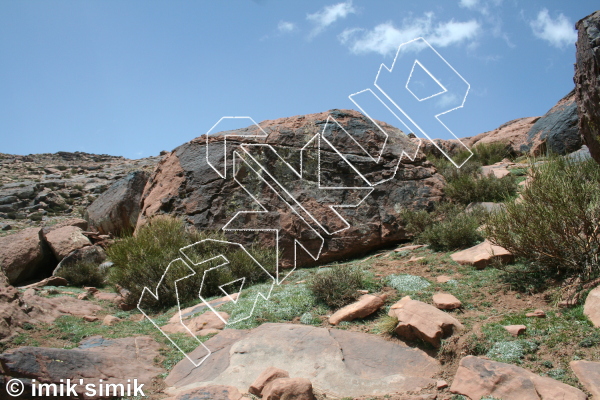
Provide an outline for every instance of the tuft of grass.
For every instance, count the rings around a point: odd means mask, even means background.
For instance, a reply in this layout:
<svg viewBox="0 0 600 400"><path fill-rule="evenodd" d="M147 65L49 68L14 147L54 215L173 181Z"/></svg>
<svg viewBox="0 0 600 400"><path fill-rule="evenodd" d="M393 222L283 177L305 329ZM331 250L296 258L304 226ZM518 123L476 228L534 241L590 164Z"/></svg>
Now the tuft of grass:
<svg viewBox="0 0 600 400"><path fill-rule="evenodd" d="M81 287L82 286L89 286L100 287L104 286L104 281L105 277L96 264L88 262L81 262L66 268L61 268L57 275L67 280L71 286Z"/></svg>
<svg viewBox="0 0 600 400"><path fill-rule="evenodd" d="M445 189L445 194L447 199L453 202L467 205L473 202L500 202L508 200L516 194L517 188L517 177L514 175L508 175L499 179L492 175L488 176L477 176L466 174L462 174L449 182Z"/></svg>
<svg viewBox="0 0 600 400"><path fill-rule="evenodd" d="M315 298L331 308L339 308L351 303L360 297L358 290L363 289L373 289L378 290L378 286L375 284L372 276L358 267L347 265L337 265L319 273L314 274L310 280L309 288Z"/></svg>

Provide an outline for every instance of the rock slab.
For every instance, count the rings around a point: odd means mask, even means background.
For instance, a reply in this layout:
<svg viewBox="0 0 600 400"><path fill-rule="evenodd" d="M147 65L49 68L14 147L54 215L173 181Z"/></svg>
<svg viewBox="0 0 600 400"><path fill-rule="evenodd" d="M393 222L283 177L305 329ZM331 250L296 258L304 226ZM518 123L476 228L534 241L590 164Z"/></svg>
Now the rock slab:
<svg viewBox="0 0 600 400"><path fill-rule="evenodd" d="M345 397L374 396L397 392L417 391L436 382L432 378L439 370L439 362L422 351L369 334L301 325L268 323L249 331L227 329L204 343L213 353L201 366L196 367L186 359L177 364L166 379L167 393L173 395L196 388L213 385L224 385L234 386L244 392L267 367L274 367L288 371L290 376L309 379L315 389L334 396ZM206 350L201 346L189 355L196 363L206 355Z"/></svg>
<svg viewBox="0 0 600 400"><path fill-rule="evenodd" d="M511 262L514 258L512 253L500 246L494 245L486 239L484 242L470 248L455 253L451 255L452 259L462 265L472 265L479 269L483 269L494 260L499 260L504 263Z"/></svg>
<svg viewBox="0 0 600 400"><path fill-rule="evenodd" d="M486 397L491 397L506 400L554 400L559 399L584 400L588 398L581 390L547 377L542 377L522 368L512 365L493 361L473 356L467 356L461 360L453 382L450 388L451 392L469 397L471 399L478 399Z"/></svg>
<svg viewBox="0 0 600 400"><path fill-rule="evenodd" d="M580 382L592 395L595 399L600 398L600 362L596 362L581 360L571 361L570 366Z"/></svg>
<svg viewBox="0 0 600 400"><path fill-rule="evenodd" d="M596 327L600 327L600 286L590 291L588 295L584 304L584 308L583 312L593 324Z"/></svg>
<svg viewBox="0 0 600 400"><path fill-rule="evenodd" d="M363 318L368 316L380 309L384 305L384 301L381 297L367 294L361 296L358 301L342 308L329 317L329 324L336 325L343 321L351 321L358 318Z"/></svg>

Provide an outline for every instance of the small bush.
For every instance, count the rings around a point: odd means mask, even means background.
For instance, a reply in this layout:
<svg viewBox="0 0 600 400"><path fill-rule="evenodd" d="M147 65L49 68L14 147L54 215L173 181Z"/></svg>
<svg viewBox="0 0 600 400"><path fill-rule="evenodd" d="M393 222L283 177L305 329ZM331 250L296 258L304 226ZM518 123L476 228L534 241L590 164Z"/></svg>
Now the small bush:
<svg viewBox="0 0 600 400"><path fill-rule="evenodd" d="M316 274L310 279L309 288L317 300L322 302L332 308L339 308L351 303L357 299L360 295L358 290L365 289L373 286L372 279L361 269L357 267L348 265L332 266L331 269Z"/></svg>
<svg viewBox="0 0 600 400"><path fill-rule="evenodd" d="M66 279L71 286L89 286L100 287L104 286L104 276L96 264L87 262L83 262L70 266L67 268L61 268L56 275Z"/></svg>
<svg viewBox="0 0 600 400"><path fill-rule="evenodd" d="M491 165L501 161L504 159L513 159L515 155L509 145L502 143L480 143L482 144L475 145L472 150L474 154L473 158L477 161L484 165Z"/></svg>
<svg viewBox="0 0 600 400"><path fill-rule="evenodd" d="M570 277L580 284L600 276L600 166L592 160L578 162L562 157L555 157L546 163L535 165L532 169L532 182L522 191L522 201L508 203L504 212L494 213L488 216L484 233L494 243L529 261L514 273L523 274L542 274L548 279L564 279Z"/></svg>
<svg viewBox="0 0 600 400"><path fill-rule="evenodd" d="M508 175L499 179L494 176L475 176L467 174L463 174L449 182L445 189L446 198L451 201L467 205L472 202L499 202L504 201L515 195L517 190L517 178L513 175Z"/></svg>
<svg viewBox="0 0 600 400"><path fill-rule="evenodd" d="M144 305L150 308L160 309L170 307L177 304L177 294L174 281L192 274L189 268L181 262L170 262L183 257L179 249L205 239L226 240L223 235L210 232L199 232L194 229L186 228L181 220L172 217L160 216L152 219L137 232L135 236L126 236L119 239L107 249L107 255L114 264L109 273L108 281L114 285L118 284L131 291L130 302L135 305L146 287L154 292L159 282L163 279L158 289L159 300L155 300L151 295L144 296ZM230 261L226 266L212 269L205 277L204 271L217 266L224 261L220 258L195 266L189 263L195 275L176 283L180 302L184 303L198 298L198 292L202 282L203 297L224 294L218 287L239 278L245 277L245 286L268 278L266 272L255 263L240 247L210 241L193 247L188 253L198 263L223 254ZM274 265L272 261L275 257L273 251L255 246L247 249L264 268ZM168 273L162 278L170 264Z"/></svg>

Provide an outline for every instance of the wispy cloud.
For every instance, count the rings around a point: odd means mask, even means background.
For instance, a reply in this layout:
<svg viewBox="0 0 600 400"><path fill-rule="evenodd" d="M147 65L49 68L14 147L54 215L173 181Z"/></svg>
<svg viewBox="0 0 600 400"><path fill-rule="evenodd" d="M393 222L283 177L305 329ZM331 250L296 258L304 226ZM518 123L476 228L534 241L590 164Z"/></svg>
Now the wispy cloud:
<svg viewBox="0 0 600 400"><path fill-rule="evenodd" d="M352 4L351 0L348 1L332 5L327 6L315 13L307 15L307 20L311 21L315 26L311 32L310 36L313 37L319 34L329 26L340 19L346 18L349 14L356 13L356 10Z"/></svg>
<svg viewBox="0 0 600 400"><path fill-rule="evenodd" d="M479 4L479 0L460 0L459 3L459 5L463 7L472 9L478 6Z"/></svg>
<svg viewBox="0 0 600 400"><path fill-rule="evenodd" d="M530 22L530 25L535 36L548 42L553 46L560 48L564 48L575 43L577 39L577 35L572 22L561 12L554 20L550 15L548 10L544 8L538 14L536 19Z"/></svg>
<svg viewBox="0 0 600 400"><path fill-rule="evenodd" d="M481 29L480 23L475 20L460 22L453 20L444 22L434 23L434 13L426 13L424 17L411 20L405 20L400 28L395 27L392 22L381 23L370 30L358 28L344 30L338 37L341 43L347 46L354 54L362 54L370 52L375 52L383 55L387 55L395 53L399 45L418 37L424 37L430 44L442 47L465 42L474 42Z"/></svg>
<svg viewBox="0 0 600 400"><path fill-rule="evenodd" d="M297 29L296 24L286 21L280 21L277 28L280 33L287 33L295 31Z"/></svg>

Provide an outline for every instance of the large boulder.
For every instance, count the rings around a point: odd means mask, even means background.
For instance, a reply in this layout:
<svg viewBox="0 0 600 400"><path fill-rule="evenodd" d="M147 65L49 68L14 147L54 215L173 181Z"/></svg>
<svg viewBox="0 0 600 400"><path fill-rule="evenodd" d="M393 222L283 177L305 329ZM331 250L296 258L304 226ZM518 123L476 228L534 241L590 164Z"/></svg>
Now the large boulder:
<svg viewBox="0 0 600 400"><path fill-rule="evenodd" d="M452 260L462 265L470 265L474 266L478 269L482 269L493 262L495 260L505 263L511 262L515 257L507 250L500 246L494 245L486 239L481 243L472 247L452 254L451 256Z"/></svg>
<svg viewBox="0 0 600 400"><path fill-rule="evenodd" d="M85 217L89 224L103 234L111 233L116 234L126 231L131 231L135 228L140 210L140 199L149 176L148 172L142 171L134 171L113 184L103 193L87 208Z"/></svg>
<svg viewBox="0 0 600 400"><path fill-rule="evenodd" d="M575 360L568 363L576 376L581 383L592 395L594 399L600 398L600 362L595 362L583 360Z"/></svg>
<svg viewBox="0 0 600 400"><path fill-rule="evenodd" d="M526 144L527 134L540 117L526 117L513 120L503 124L494 130L482 133L472 137L468 137L460 140L468 147L471 148L478 145L486 145L500 143L506 145L513 153L518 154L521 152L521 146Z"/></svg>
<svg viewBox="0 0 600 400"><path fill-rule="evenodd" d="M575 71L575 75L577 111L579 116L579 129L593 158L600 163L600 44L600 10L577 22L576 27L578 31Z"/></svg>
<svg viewBox="0 0 600 400"><path fill-rule="evenodd" d="M86 246L75 250L71 252L61 260L52 273L55 276L59 276L68 275L70 270L75 269L81 264L95 264L99 269L101 264L106 260L106 253L102 247L98 245L93 245L91 246Z"/></svg>
<svg viewBox="0 0 600 400"><path fill-rule="evenodd" d="M582 140L578 126L578 121L577 104L575 100L575 89L563 98L543 116L536 121L527 134L526 143L521 146L521 150L529 153L533 155L543 155L547 152L563 155L574 152L581 148L582 144Z"/></svg>
<svg viewBox="0 0 600 400"><path fill-rule="evenodd" d="M45 240L48 244L57 260L62 261L69 253L87 246L91 246L90 240L85 236L80 228L76 226L64 226L57 229L54 229L49 232L44 232L43 235Z"/></svg>
<svg viewBox="0 0 600 400"><path fill-rule="evenodd" d="M600 286L590 291L585 301L583 310L584 314L588 317L595 327L600 327Z"/></svg>
<svg viewBox="0 0 600 400"><path fill-rule="evenodd" d="M168 388L166 392L173 396L195 388L216 385L236 386L242 392L246 391L259 375L269 367L273 367L288 371L291 377L309 379L315 389L333 397L383 396L390 393L416 391L435 384L434 375L439 372L439 362L422 351L399 342L388 341L378 336L364 333L292 324L266 323L250 331L227 329L204 343L213 353L197 368L188 359L183 359L174 367L165 381ZM200 362L208 353L201 345L189 355L194 362Z"/></svg>
<svg viewBox="0 0 600 400"><path fill-rule="evenodd" d="M200 230L219 230L228 223L230 240L245 243L261 239L265 245L273 245L273 229L279 230L279 248L282 252L283 265L293 265L295 240L314 256L320 254L319 263L353 256L408 238L399 218L400 210L428 208L441 199L445 181L406 135L397 129L382 123L389 136L387 140L371 121L358 112L350 110L333 110L327 112L268 121L242 129L203 136L182 145L163 158L150 178L144 192L138 227L158 213L180 216ZM298 265L316 264L315 260L299 247L297 253ZM271 229L268 236L255 233L257 229ZM272 146L249 146L255 143ZM380 163L375 161L382 151ZM256 211L252 213L238 213L238 211ZM350 206L345 208L332 208L341 205Z"/></svg>
<svg viewBox="0 0 600 400"><path fill-rule="evenodd" d="M522 368L512 365L472 356L462 358L450 389L452 393L464 395L471 399L492 398L507 400L552 400L559 399L584 400L588 398L581 390L558 381L547 377L543 377Z"/></svg>
<svg viewBox="0 0 600 400"><path fill-rule="evenodd" d="M0 238L0 265L10 284L16 284L31 278L44 271L47 267L56 265L56 261L50 251L42 240L40 228L27 228L17 233Z"/></svg>
<svg viewBox="0 0 600 400"><path fill-rule="evenodd" d="M86 385L98 386L101 380L104 387L108 384L121 385L125 388L125 395L129 386L133 395L133 387L142 385L142 392L148 392L154 378L165 371L154 364L155 358L159 357L159 344L149 337L143 336L118 339L105 339L99 336L84 339L76 349L47 348L41 347L23 347L12 350L0 355L0 363L5 379L18 378L25 384L25 396L31 396L31 380L34 379L38 382L60 384L68 379L77 384L75 390L79 398L87 398L92 399L122 397L120 391L114 394L100 396L99 391L94 395L87 394ZM137 383L132 381L137 378Z"/></svg>

